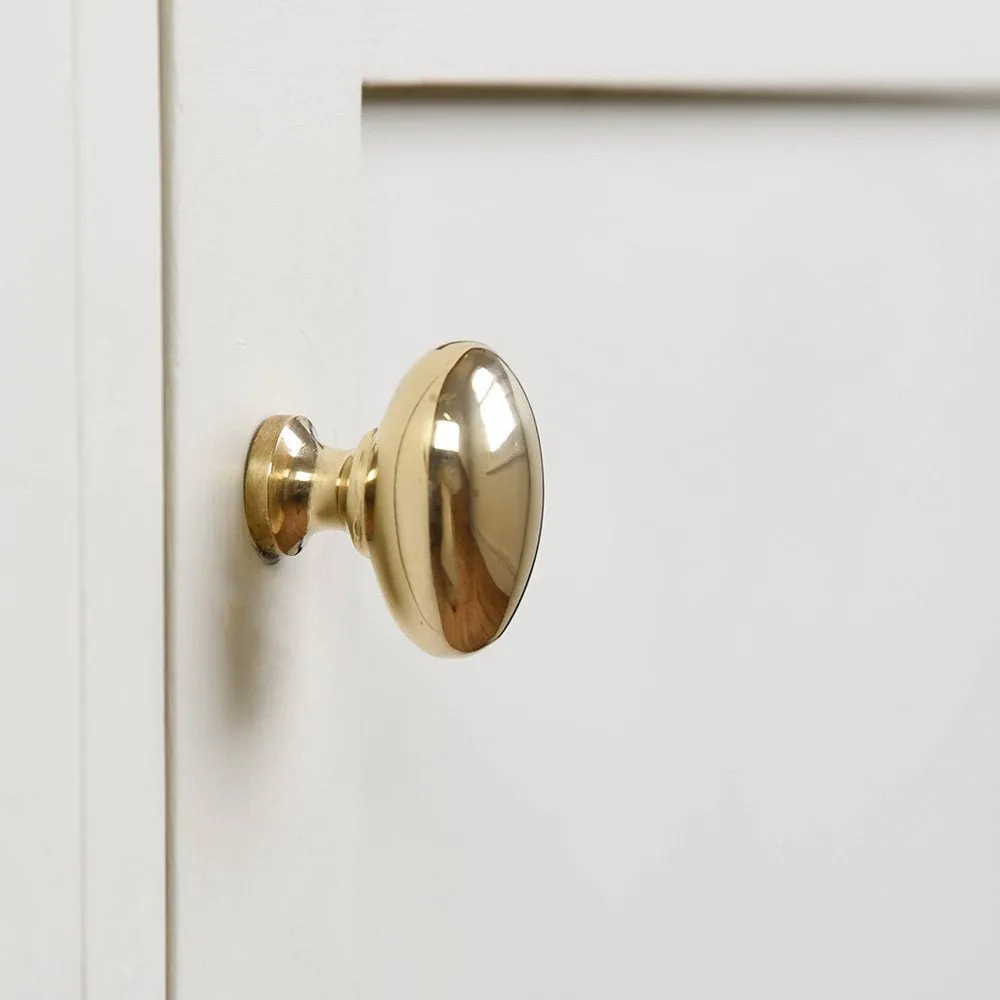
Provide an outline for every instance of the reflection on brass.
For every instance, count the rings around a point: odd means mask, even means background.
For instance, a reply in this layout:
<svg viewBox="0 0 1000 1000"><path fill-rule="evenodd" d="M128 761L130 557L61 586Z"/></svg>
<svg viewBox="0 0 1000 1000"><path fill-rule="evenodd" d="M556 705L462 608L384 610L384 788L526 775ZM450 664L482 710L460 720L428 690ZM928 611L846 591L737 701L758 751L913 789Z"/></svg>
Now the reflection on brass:
<svg viewBox="0 0 1000 1000"><path fill-rule="evenodd" d="M247 524L256 546L268 561L299 553L309 533L328 528L346 529L358 551L371 559L388 606L400 627L420 648L437 655L471 654L499 637L514 614L530 576L542 528L543 478L539 434L527 399L514 374L494 352L479 344L464 342L445 345L421 357L399 384L380 427L364 436L354 451L337 451L320 445L310 422L302 416L273 416L262 422L251 443L245 470L244 501Z"/></svg>

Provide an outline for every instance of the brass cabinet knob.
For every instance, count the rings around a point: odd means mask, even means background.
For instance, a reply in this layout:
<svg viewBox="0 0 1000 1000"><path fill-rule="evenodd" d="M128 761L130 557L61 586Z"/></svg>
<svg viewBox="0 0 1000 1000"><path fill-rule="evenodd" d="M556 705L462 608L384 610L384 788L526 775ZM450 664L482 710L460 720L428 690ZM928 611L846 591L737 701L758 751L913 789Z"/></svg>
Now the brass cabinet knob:
<svg viewBox="0 0 1000 1000"><path fill-rule="evenodd" d="M263 556L270 560L299 553L308 534L327 528L346 529L359 553L370 557L387 603L400 628L420 647L436 656L472 653L500 636L514 614L530 576L540 536L543 506L543 474L539 435L528 400L515 375L495 353L483 345L459 341L426 353L402 379L378 428L365 435L353 452L330 449L319 443L309 420L300 416L272 416L259 425L248 451L244 483L244 507L250 534Z"/></svg>

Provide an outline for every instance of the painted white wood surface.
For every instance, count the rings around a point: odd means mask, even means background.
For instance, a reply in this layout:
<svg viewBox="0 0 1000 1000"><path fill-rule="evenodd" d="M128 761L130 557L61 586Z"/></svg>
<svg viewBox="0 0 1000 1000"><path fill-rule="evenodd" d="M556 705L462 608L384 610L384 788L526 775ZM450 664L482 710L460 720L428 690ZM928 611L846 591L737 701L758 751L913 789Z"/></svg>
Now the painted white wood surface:
<svg viewBox="0 0 1000 1000"><path fill-rule="evenodd" d="M522 376L540 422L546 463L546 519L536 574L504 641L468 663L424 659L391 628L373 580L363 576L361 912L362 995L368 998L650 997L995 997L1000 986L1000 728L1000 467L997 462L1000 299L1000 116L996 112L838 106L629 104L550 105L366 105L366 398L378 409L405 363L430 343L474 336L496 346Z"/></svg>
<svg viewBox="0 0 1000 1000"><path fill-rule="evenodd" d="M8 438L0 464L0 518L6 526L1 549L0 618L4 634L0 703L0 994L19 1000L83 997L156 997L164 995L164 899L161 369L156 4L115 0L48 1L6 7L0 15L0 112L5 134L0 207L0 299L3 303L4 364L0 368L0 415Z"/></svg>
<svg viewBox="0 0 1000 1000"><path fill-rule="evenodd" d="M3 14L0 107L5 130L4 184L0 185L0 276L5 362L0 368L0 411L8 440L0 458L0 519L6 527L0 549L4 572L0 578L0 618L4 627L3 668L0 672L0 727L5 751L0 757L0 994L33 999L79 995L82 956L80 840L81 773L80 535L74 256L74 121L70 3L52 0L21 10Z"/></svg>
<svg viewBox="0 0 1000 1000"><path fill-rule="evenodd" d="M171 981L176 1000L273 1000L277 997L344 997L356 994L356 874L358 701L357 557L344 537L317 540L306 555L277 567L264 566L251 549L242 516L242 474L246 447L259 420L274 412L306 413L329 442L346 441L364 429L356 415L358 234L356 228L360 127L359 13L353 4L172 0L164 24L167 217L168 560L169 602L168 646L171 816Z"/></svg>
<svg viewBox="0 0 1000 1000"><path fill-rule="evenodd" d="M365 80L376 82L417 82L560 83L733 88L745 86L872 87L996 87L1000 82L1000 61L995 40L1000 30L1000 10L989 0L825 0L803 3L767 0L481 0L366 0Z"/></svg>
<svg viewBox="0 0 1000 1000"><path fill-rule="evenodd" d="M84 949L83 996L97 1000L154 1000L165 995L166 943L164 656L164 525L158 4L153 0L77 0L77 309L80 475L83 708L83 901Z"/></svg>

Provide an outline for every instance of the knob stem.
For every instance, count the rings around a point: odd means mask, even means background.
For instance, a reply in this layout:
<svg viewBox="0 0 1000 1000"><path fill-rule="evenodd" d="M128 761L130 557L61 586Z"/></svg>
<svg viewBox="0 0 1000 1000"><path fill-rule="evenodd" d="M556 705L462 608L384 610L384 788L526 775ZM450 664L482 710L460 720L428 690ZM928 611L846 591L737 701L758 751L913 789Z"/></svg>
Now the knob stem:
<svg viewBox="0 0 1000 1000"><path fill-rule="evenodd" d="M335 529L347 531L359 552L367 556L371 520L364 515L374 502L374 432L367 433L354 451L327 448L320 443L309 420L300 416L276 415L267 419L258 427L248 452L244 481L244 502L248 526L254 543L265 558L271 561L300 552L307 536L317 531Z"/></svg>

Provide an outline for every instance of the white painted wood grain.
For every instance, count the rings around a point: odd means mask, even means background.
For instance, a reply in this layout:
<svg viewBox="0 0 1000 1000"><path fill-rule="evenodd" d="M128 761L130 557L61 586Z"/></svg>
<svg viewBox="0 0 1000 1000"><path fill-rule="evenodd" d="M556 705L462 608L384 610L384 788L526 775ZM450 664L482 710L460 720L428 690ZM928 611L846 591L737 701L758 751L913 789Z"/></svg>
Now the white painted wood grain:
<svg viewBox="0 0 1000 1000"><path fill-rule="evenodd" d="M375 581L363 576L362 996L376 998L636 997L994 997L1000 984L1000 728L1000 468L997 456L1000 328L1000 114L840 106L577 105L369 106L366 110L366 394L377 411L407 361L430 343L475 336L497 347L523 379L540 424L546 467L546 519L534 579L503 641L468 663L428 661L391 629Z"/></svg>
<svg viewBox="0 0 1000 1000"><path fill-rule="evenodd" d="M5 131L3 181L0 187L0 300L3 304L4 363L0 367L0 413L7 443L0 453L0 520L5 527L0 545L0 618L4 632L0 696L0 995L32 1000L79 996L81 969L81 804L80 519L75 276L73 41L70 2L47 0L24 8L5 8L0 20L0 115Z"/></svg>
<svg viewBox="0 0 1000 1000"><path fill-rule="evenodd" d="M358 14L353 4L172 0L166 17L167 304L169 627L172 841L172 981L178 1000L351 996L356 990L357 652L356 556L345 538L318 539L307 553L276 568L263 565L252 550L242 516L242 475L246 448L258 421L273 412L306 413L329 442L346 441L365 428L356 418L358 237L356 231L360 98Z"/></svg>
<svg viewBox="0 0 1000 1000"><path fill-rule="evenodd" d="M164 732L164 625L162 355L159 111L158 6L153 0L77 0L78 300L81 527L81 591L84 742L83 746L84 996L104 1000L133 1000L164 997L166 954Z"/></svg>
<svg viewBox="0 0 1000 1000"><path fill-rule="evenodd" d="M0 517L6 528L1 546L0 617L4 634L0 701L0 995L19 999L160 997L164 992L162 481L157 52L155 4L107 0L45 1L0 14L0 112L6 136L0 200L0 299L3 303L4 364L0 368L0 415L8 438L0 463Z"/></svg>
<svg viewBox="0 0 1000 1000"><path fill-rule="evenodd" d="M781 0L484 0L367 0L364 75L371 83L462 82L721 87L996 87L1000 82L1000 60L995 42L1000 26L1000 10L989 0L846 0L792 3Z"/></svg>

